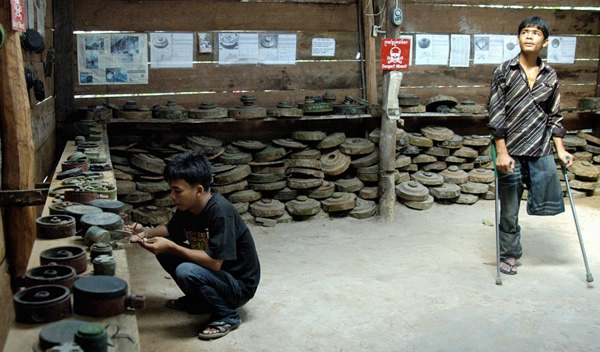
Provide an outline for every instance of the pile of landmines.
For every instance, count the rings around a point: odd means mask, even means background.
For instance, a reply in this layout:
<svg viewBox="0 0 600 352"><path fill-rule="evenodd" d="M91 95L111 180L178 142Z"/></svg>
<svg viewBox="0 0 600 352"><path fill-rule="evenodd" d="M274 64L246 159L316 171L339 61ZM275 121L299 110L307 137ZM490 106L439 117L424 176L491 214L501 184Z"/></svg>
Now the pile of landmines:
<svg viewBox="0 0 600 352"><path fill-rule="evenodd" d="M134 221L154 226L168 221L174 209L169 196L169 187L161 177L165 165L173 156L187 150L195 150L205 153L213 164L212 192L222 194L230 200L248 223L258 222L266 226L273 226L277 223L331 216L350 216L362 219L377 214L380 157L378 147L380 130L373 130L365 137L347 137L342 132L327 134L320 131L294 131L289 138L273 140L267 143L254 140L241 140L225 145L220 140L207 136L188 136L179 144L157 147L136 145L111 147L111 158L115 171L118 199L126 203ZM434 201L442 203L472 204L481 199L494 199L494 175L489 136L460 136L445 127L427 126L418 133L407 133L398 127L396 135L395 181L397 198L402 204L415 209L429 209ZM565 146L574 152L576 161L569 174L575 197L591 195L598 189L599 159L600 140L587 134L565 136Z"/></svg>

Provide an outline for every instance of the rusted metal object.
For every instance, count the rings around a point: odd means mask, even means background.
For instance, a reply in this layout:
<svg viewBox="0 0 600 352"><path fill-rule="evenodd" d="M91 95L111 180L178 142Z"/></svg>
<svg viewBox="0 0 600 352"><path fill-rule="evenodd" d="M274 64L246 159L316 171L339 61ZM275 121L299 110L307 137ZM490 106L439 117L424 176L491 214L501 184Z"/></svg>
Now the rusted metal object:
<svg viewBox="0 0 600 352"><path fill-rule="evenodd" d="M421 184L427 186L439 186L443 184L444 180L442 176L437 173L430 172L426 171L420 170L411 175L411 179L415 180Z"/></svg>
<svg viewBox="0 0 600 352"><path fill-rule="evenodd" d="M591 143L595 145L600 145L600 138L595 136L588 133L583 132L579 132L576 136L582 138L587 142Z"/></svg>
<svg viewBox="0 0 600 352"><path fill-rule="evenodd" d="M231 164L216 163L211 165L213 175L232 170L237 166L233 164Z"/></svg>
<svg viewBox="0 0 600 352"><path fill-rule="evenodd" d="M461 194L460 196L455 199L454 200L455 203L459 204L463 204L470 205L476 203L479 199L480 198L476 195L472 194Z"/></svg>
<svg viewBox="0 0 600 352"><path fill-rule="evenodd" d="M138 190L136 190L122 197L121 198L122 201L126 203L133 204L140 204L148 202L154 199L153 193L137 191Z"/></svg>
<svg viewBox="0 0 600 352"><path fill-rule="evenodd" d="M255 105L256 99L254 96L248 95L243 95L240 99L243 105L228 109L228 116L235 119L242 120L246 120L263 118L267 117L267 112L266 108L260 107Z"/></svg>
<svg viewBox="0 0 600 352"><path fill-rule="evenodd" d="M418 210L425 210L430 209L433 205L434 199L433 197L429 195L426 199L422 201L410 200L400 199L401 203L410 208Z"/></svg>
<svg viewBox="0 0 600 352"><path fill-rule="evenodd" d="M286 178L286 172L275 173L277 174L269 173L252 173L248 176L247 180L251 183L268 183L280 181Z"/></svg>
<svg viewBox="0 0 600 352"><path fill-rule="evenodd" d="M239 214L243 214L247 212L249 208L249 203L247 202L239 202L237 203L232 203L232 204Z"/></svg>
<svg viewBox="0 0 600 352"><path fill-rule="evenodd" d="M267 145L259 141L253 140L238 140L232 142L233 145L244 149L251 150L255 151L264 149Z"/></svg>
<svg viewBox="0 0 600 352"><path fill-rule="evenodd" d="M279 201L274 199L264 198L250 205L248 211L253 215L259 217L265 217L269 218L283 215L285 211L285 207L283 203Z"/></svg>
<svg viewBox="0 0 600 352"><path fill-rule="evenodd" d="M217 154L222 148L222 141L215 138L203 136L187 136L184 145L186 148L206 154Z"/></svg>
<svg viewBox="0 0 600 352"><path fill-rule="evenodd" d="M66 287L71 290L73 283L77 277L75 269L69 266L53 264L55 265L45 265L28 269L24 278L25 287L30 287L44 285L60 285Z"/></svg>
<svg viewBox="0 0 600 352"><path fill-rule="evenodd" d="M485 194L488 190L489 188L487 184L482 183L478 183L469 181L460 185L462 194L463 193L474 194L478 195L481 194Z"/></svg>
<svg viewBox="0 0 600 352"><path fill-rule="evenodd" d="M394 170L394 176L395 184L400 184L398 183L410 181L410 173L408 172L401 172L398 170Z"/></svg>
<svg viewBox="0 0 600 352"><path fill-rule="evenodd" d="M403 108L405 107L416 106L420 105L420 97L416 95L412 94L399 94L398 96L398 100L399 106Z"/></svg>
<svg viewBox="0 0 600 352"><path fill-rule="evenodd" d="M349 138L343 143L339 146L339 150L343 153L349 155L361 155L368 154L374 151L375 147L375 144L367 139L363 138Z"/></svg>
<svg viewBox="0 0 600 352"><path fill-rule="evenodd" d="M334 176L338 175L342 173L348 169L351 163L351 158L337 149L329 153L323 155L320 159L322 169L325 175Z"/></svg>
<svg viewBox="0 0 600 352"><path fill-rule="evenodd" d="M284 187L284 188L280 190L276 193L275 194L273 198L284 202L287 201L294 199L298 196L298 191L294 189L292 189L288 187Z"/></svg>
<svg viewBox="0 0 600 352"><path fill-rule="evenodd" d="M62 172L64 172L68 170L77 168L81 168L84 172L89 170L89 165L90 167L89 161L86 157L85 159L73 160L66 160L61 163Z"/></svg>
<svg viewBox="0 0 600 352"><path fill-rule="evenodd" d="M67 215L51 215L49 216L44 216L36 219L37 235L40 238L55 239L69 237L76 234L76 221L74 217Z"/></svg>
<svg viewBox="0 0 600 352"><path fill-rule="evenodd" d="M311 216L316 214L320 212L321 208L321 203L316 200L303 195L299 195L295 200L288 201L285 205L286 210L292 215L299 216Z"/></svg>
<svg viewBox="0 0 600 352"><path fill-rule="evenodd" d="M469 177L467 172L459 169L457 165L451 165L445 170L439 173L444 179L444 181L448 183L459 184L466 183Z"/></svg>
<svg viewBox="0 0 600 352"><path fill-rule="evenodd" d="M367 106L356 104L352 104L354 103L344 101L342 104L335 104L331 107L333 107L333 112L334 114L343 115L357 115L366 114L367 112Z"/></svg>
<svg viewBox="0 0 600 352"><path fill-rule="evenodd" d="M371 200L379 198L378 187L372 186L374 187L364 187L360 190L358 194L359 198L366 200ZM406 173L407 175L408 177L408 173Z"/></svg>
<svg viewBox="0 0 600 352"><path fill-rule="evenodd" d="M338 133L333 133L328 135L316 145L317 150L318 149L327 149L336 147L342 144L346 139L346 135L342 132L336 132Z"/></svg>
<svg viewBox="0 0 600 352"><path fill-rule="evenodd" d="M303 110L304 114L309 115L325 115L333 112L333 106L332 102L328 101L324 101L322 97L315 96L317 97L306 96L304 102L297 107L301 108Z"/></svg>
<svg viewBox="0 0 600 352"><path fill-rule="evenodd" d="M45 265L52 263L73 267L78 274L84 272L87 268L87 261L86 250L84 247L74 246L60 246L45 250L40 253L40 264Z"/></svg>
<svg viewBox="0 0 600 352"><path fill-rule="evenodd" d="M300 149L300 150L304 149L308 147L307 145L290 138L284 138L280 139L276 139L272 141L275 145L286 148L293 149Z"/></svg>
<svg viewBox="0 0 600 352"><path fill-rule="evenodd" d="M412 145L408 145L402 149L401 154L404 155L416 155L420 154L420 148L417 146Z"/></svg>
<svg viewBox="0 0 600 352"><path fill-rule="evenodd" d="M357 176L361 181L368 182L375 182L379 180L379 166L380 165L376 164L375 165L364 167L357 168Z"/></svg>
<svg viewBox="0 0 600 352"><path fill-rule="evenodd" d="M245 189L248 185L248 181L246 180L242 180L242 181L226 185L211 185L211 191L221 194L226 194Z"/></svg>
<svg viewBox="0 0 600 352"><path fill-rule="evenodd" d="M327 137L326 136L325 132L319 131L294 131L291 133L291 137L296 140L306 142L319 142L325 139Z"/></svg>
<svg viewBox="0 0 600 352"><path fill-rule="evenodd" d="M303 110L298 108L293 107L292 103L286 102L279 102L275 108L271 108L267 109L267 116L278 117L303 117Z"/></svg>
<svg viewBox="0 0 600 352"><path fill-rule="evenodd" d="M493 170L489 170L481 168L476 168L472 170L468 173L468 175L469 181L473 182L482 183L489 183L494 182L495 178Z"/></svg>
<svg viewBox="0 0 600 352"><path fill-rule="evenodd" d="M153 155L149 154L134 154L130 159L131 164L143 170L153 174L162 175L165 167L165 162L161 159Z"/></svg>
<svg viewBox="0 0 600 352"><path fill-rule="evenodd" d="M56 215L65 214L65 209L70 206L73 205L81 205L78 203L61 200L58 200L57 202L56 198L48 207L49 207L49 211L50 215Z"/></svg>
<svg viewBox="0 0 600 352"><path fill-rule="evenodd" d="M331 197L321 201L323 210L327 212L341 212L351 210L356 207L357 202L357 198L356 194L352 193L339 192L335 192Z"/></svg>
<svg viewBox="0 0 600 352"><path fill-rule="evenodd" d="M86 231L84 237L84 244L90 248L94 243L110 243L111 239L111 235L109 231L105 229L98 226L90 226Z"/></svg>
<svg viewBox="0 0 600 352"><path fill-rule="evenodd" d="M293 152L290 157L292 159L317 159L321 158L321 153L319 150L310 148L299 152Z"/></svg>
<svg viewBox="0 0 600 352"><path fill-rule="evenodd" d="M288 182L284 179L279 181L264 183L248 183L248 186L253 190L261 192L264 191L264 192L281 190L287 186Z"/></svg>
<svg viewBox="0 0 600 352"><path fill-rule="evenodd" d="M246 164L242 164L237 166L232 170L218 174L213 176L213 182L218 185L222 185L235 183L240 181L246 178L251 172L250 166Z"/></svg>
<svg viewBox="0 0 600 352"><path fill-rule="evenodd" d="M373 201L357 198L357 202L355 207L350 211L349 216L358 219L364 219L372 217L377 213L377 204Z"/></svg>
<svg viewBox="0 0 600 352"><path fill-rule="evenodd" d="M118 200L106 199L95 199L97 200L92 200L89 204L89 205L97 207L101 209L105 212L108 212L118 214L122 212L125 206L126 205L122 202Z"/></svg>
<svg viewBox="0 0 600 352"><path fill-rule="evenodd" d="M202 102L197 109L189 109L189 119L216 119L225 118L228 116L228 112L226 108L220 107L213 103L209 102Z"/></svg>
<svg viewBox="0 0 600 352"><path fill-rule="evenodd" d="M290 159L288 162L288 166L294 168L309 168L319 170L321 169L321 164L320 160L314 159Z"/></svg>
<svg viewBox="0 0 600 352"><path fill-rule="evenodd" d="M163 207L159 207L152 205L148 205L134 209L132 213L132 220L146 225L163 225L167 223L172 218L173 214L172 210L168 208Z"/></svg>
<svg viewBox="0 0 600 352"><path fill-rule="evenodd" d="M439 94L430 98L425 101L426 111L431 112L439 112L441 106L444 106L450 109L454 108L458 103L457 98L447 95Z"/></svg>
<svg viewBox="0 0 600 352"><path fill-rule="evenodd" d="M96 198L100 197L101 198L107 198L112 200L116 200L117 196L117 192L116 185L111 183L103 182L92 182L85 186L84 187L84 191L88 192L92 192L97 194ZM68 193L70 192L65 192L65 196L66 200L74 201L82 203L86 203L77 199L68 198ZM94 199L91 199L86 202L89 203Z"/></svg>
<svg viewBox="0 0 600 352"><path fill-rule="evenodd" d="M59 285L41 285L34 286L18 292L13 296L13 302L15 313L15 318L18 322L30 324L45 323L59 320L72 315L71 294L69 288Z"/></svg>
<svg viewBox="0 0 600 352"><path fill-rule="evenodd" d="M136 183L132 181L124 180L116 180L117 194L119 198L122 196L132 193L136 191Z"/></svg>
<svg viewBox="0 0 600 352"><path fill-rule="evenodd" d="M115 110L117 118L120 118L130 120L144 120L152 118L152 110L147 106L141 105L137 105L136 101L127 101L121 108L120 110Z"/></svg>
<svg viewBox="0 0 600 352"><path fill-rule="evenodd" d="M242 190L231 194L228 196L228 200L233 203L252 202L256 201L262 198L262 194L259 192L252 190Z"/></svg>
<svg viewBox="0 0 600 352"><path fill-rule="evenodd" d="M254 154L254 161L260 162L275 161L282 158L287 154L285 148L271 145L269 145L263 149L264 150L259 151Z"/></svg>
<svg viewBox="0 0 600 352"><path fill-rule="evenodd" d="M186 108L177 104L175 101L169 100L166 105L155 104L152 108L152 116L154 119L181 120L188 119L189 115L189 110Z"/></svg>
<svg viewBox="0 0 600 352"><path fill-rule="evenodd" d="M125 312L127 308L140 309L144 307L145 303L145 297L137 295L127 295L128 288L126 280L111 276L91 276L76 280L73 285L73 309L76 314L94 317L108 317L117 315Z"/></svg>
<svg viewBox="0 0 600 352"><path fill-rule="evenodd" d="M263 173L272 174L285 173L288 166L288 160L275 160L277 161L257 162L253 161L248 163L251 168L253 173L257 173L258 174Z"/></svg>
<svg viewBox="0 0 600 352"><path fill-rule="evenodd" d="M425 154L431 155L436 157L440 157L444 158L449 156L451 151L447 148L439 147L434 146L434 147L427 148L424 150Z"/></svg>
<svg viewBox="0 0 600 352"><path fill-rule="evenodd" d="M252 154L244 152L237 147L232 145L228 145L225 149L224 153L216 159L221 163L227 165L236 165L248 163L252 160Z"/></svg>
<svg viewBox="0 0 600 352"><path fill-rule="evenodd" d="M462 146L462 147L454 151L453 155L459 157L465 158L472 159L476 158L478 155L478 151L472 148L466 146Z"/></svg>
<svg viewBox="0 0 600 352"><path fill-rule="evenodd" d="M586 139L583 138L575 135L568 134L563 137L563 143L565 148L573 150L577 148L583 148L587 144Z"/></svg>
<svg viewBox="0 0 600 352"><path fill-rule="evenodd" d="M101 275L114 276L116 269L116 262L115 258L111 255L102 254L97 256L92 260L94 275Z"/></svg>
<svg viewBox="0 0 600 352"><path fill-rule="evenodd" d="M572 165L569 169L569 171L573 172L576 176L578 178L585 181L596 181L600 175L600 167L591 163L587 161L581 161L575 160Z"/></svg>
<svg viewBox="0 0 600 352"><path fill-rule="evenodd" d="M380 159L380 155L379 148L376 147L371 153L359 158L352 160L351 161L351 165L356 168L362 168L372 166L379 163Z"/></svg>
<svg viewBox="0 0 600 352"><path fill-rule="evenodd" d="M422 128L421 127L421 132L425 137L435 141L439 141L441 142L453 139L454 134L453 131L445 127L439 126L427 126Z"/></svg>
<svg viewBox="0 0 600 352"><path fill-rule="evenodd" d="M491 140L489 136L472 135L468 136L463 136L463 140L462 144L465 146L476 147L490 146Z"/></svg>
<svg viewBox="0 0 600 352"><path fill-rule="evenodd" d="M335 191L335 184L332 182L324 180L322 184L320 186L313 190L308 190L307 194L306 194L309 198L318 199L325 199L331 197Z"/></svg>
<svg viewBox="0 0 600 352"><path fill-rule="evenodd" d="M287 185L289 188L296 189L308 189L315 188L321 186L323 182L323 178L300 178L288 177L287 181Z"/></svg>
<svg viewBox="0 0 600 352"><path fill-rule="evenodd" d="M98 193L93 191L89 191L84 189L78 190L66 190L63 194L63 200L83 204L89 204L89 202L93 200L98 199Z"/></svg>
<svg viewBox="0 0 600 352"><path fill-rule="evenodd" d="M402 200L417 201L425 201L429 198L429 193L428 188L416 181L412 180L407 182L403 182L399 184L395 187L397 197Z"/></svg>
<svg viewBox="0 0 600 352"><path fill-rule="evenodd" d="M141 182L136 182L136 189L139 191L152 193L163 192L168 192L170 191L170 187L168 183L166 181L162 180L163 181L155 182L147 182L139 181Z"/></svg>
<svg viewBox="0 0 600 352"><path fill-rule="evenodd" d="M424 164L431 163L437 161L437 158L431 155L424 154L420 154L412 158L412 163L417 164Z"/></svg>
<svg viewBox="0 0 600 352"><path fill-rule="evenodd" d="M422 135L418 133L408 133L408 140L409 144L413 146L420 147L429 148L433 146L433 140Z"/></svg>
<svg viewBox="0 0 600 352"><path fill-rule="evenodd" d="M422 171L438 172L446 169L448 167L447 166L446 162L442 161L438 161L430 163L429 163L422 165Z"/></svg>
<svg viewBox="0 0 600 352"><path fill-rule="evenodd" d="M411 164L412 162L412 160L410 156L406 155L400 155L396 158L395 163L395 168L400 168L405 167Z"/></svg>
<svg viewBox="0 0 600 352"><path fill-rule="evenodd" d="M353 177L351 178L343 178L335 180L334 182L336 186L337 191L342 192L352 193L357 192L364 188L365 187L363 182L357 177Z"/></svg>
<svg viewBox="0 0 600 352"><path fill-rule="evenodd" d="M436 187L432 187L429 189L430 195L434 197L435 199L439 199L443 200L456 198L461 195L461 190L459 185L452 183L445 182L441 185Z"/></svg>
<svg viewBox="0 0 600 352"><path fill-rule="evenodd" d="M291 176L294 177L298 176L303 177L308 176L306 177L320 178L324 178L324 174L323 171L315 169L309 168L295 168L290 167L286 170L286 174Z"/></svg>

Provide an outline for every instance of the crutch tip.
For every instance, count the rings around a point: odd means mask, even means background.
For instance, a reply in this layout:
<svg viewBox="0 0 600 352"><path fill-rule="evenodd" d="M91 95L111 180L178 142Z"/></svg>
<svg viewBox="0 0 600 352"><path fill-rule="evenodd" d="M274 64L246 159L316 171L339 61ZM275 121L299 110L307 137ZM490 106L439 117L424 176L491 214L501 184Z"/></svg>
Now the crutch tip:
<svg viewBox="0 0 600 352"><path fill-rule="evenodd" d="M587 280L585 281L589 282L593 282L594 280L594 279L591 274L589 275L587 275Z"/></svg>
<svg viewBox="0 0 600 352"><path fill-rule="evenodd" d="M501 279L496 279L496 285L502 285L502 283Z"/></svg>

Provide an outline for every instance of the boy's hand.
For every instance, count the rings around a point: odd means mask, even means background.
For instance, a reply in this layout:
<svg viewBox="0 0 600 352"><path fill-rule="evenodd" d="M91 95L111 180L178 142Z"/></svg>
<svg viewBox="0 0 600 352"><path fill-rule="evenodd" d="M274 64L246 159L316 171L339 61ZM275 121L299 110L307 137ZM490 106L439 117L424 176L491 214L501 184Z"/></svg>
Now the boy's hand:
<svg viewBox="0 0 600 352"><path fill-rule="evenodd" d="M165 238L161 237L154 237L152 238L145 239L141 244L144 248L156 255L164 252L168 251L170 247L175 243Z"/></svg>
<svg viewBox="0 0 600 352"><path fill-rule="evenodd" d="M557 154L560 161L562 165L566 167L571 167L569 166L573 165L574 157L573 155L569 153L565 150L561 150L563 151L557 151Z"/></svg>
<svg viewBox="0 0 600 352"><path fill-rule="evenodd" d="M498 154L496 160L496 166L498 170L504 173L512 173L514 170L515 166L515 162L513 158L508 154Z"/></svg>

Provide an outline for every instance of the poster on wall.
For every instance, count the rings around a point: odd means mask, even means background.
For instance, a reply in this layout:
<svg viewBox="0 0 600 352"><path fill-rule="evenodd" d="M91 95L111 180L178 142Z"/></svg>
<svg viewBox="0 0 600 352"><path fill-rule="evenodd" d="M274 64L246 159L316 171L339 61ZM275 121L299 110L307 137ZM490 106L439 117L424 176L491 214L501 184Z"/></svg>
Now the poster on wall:
<svg viewBox="0 0 600 352"><path fill-rule="evenodd" d="M448 65L449 49L449 35L416 34L415 61L415 65Z"/></svg>
<svg viewBox="0 0 600 352"><path fill-rule="evenodd" d="M240 33L218 33L218 63L222 65L242 65L246 64L279 65L294 65L296 60L296 34L264 33L250 33L246 32Z"/></svg>
<svg viewBox="0 0 600 352"><path fill-rule="evenodd" d="M450 62L449 67L469 67L470 49L470 35L452 34L450 39L451 41Z"/></svg>
<svg viewBox="0 0 600 352"><path fill-rule="evenodd" d="M548 38L549 44L547 47L548 51L547 56L547 63L555 63L574 64L575 60L576 37L567 37L551 36Z"/></svg>
<svg viewBox="0 0 600 352"><path fill-rule="evenodd" d="M311 56L324 56L331 57L335 56L335 38L312 38L312 45Z"/></svg>
<svg viewBox="0 0 600 352"><path fill-rule="evenodd" d="M193 64L194 40L193 33L174 33L158 32L156 33L150 33L150 48L151 68L192 68Z"/></svg>
<svg viewBox="0 0 600 352"><path fill-rule="evenodd" d="M148 50L147 35L131 33L125 34L95 33L91 34L77 34L77 55L79 84L84 85L107 85L130 84L148 84Z"/></svg>
<svg viewBox="0 0 600 352"><path fill-rule="evenodd" d="M474 35L473 40L474 43L473 50L474 55L473 60L473 64L499 64L503 62L504 54L504 35Z"/></svg>

